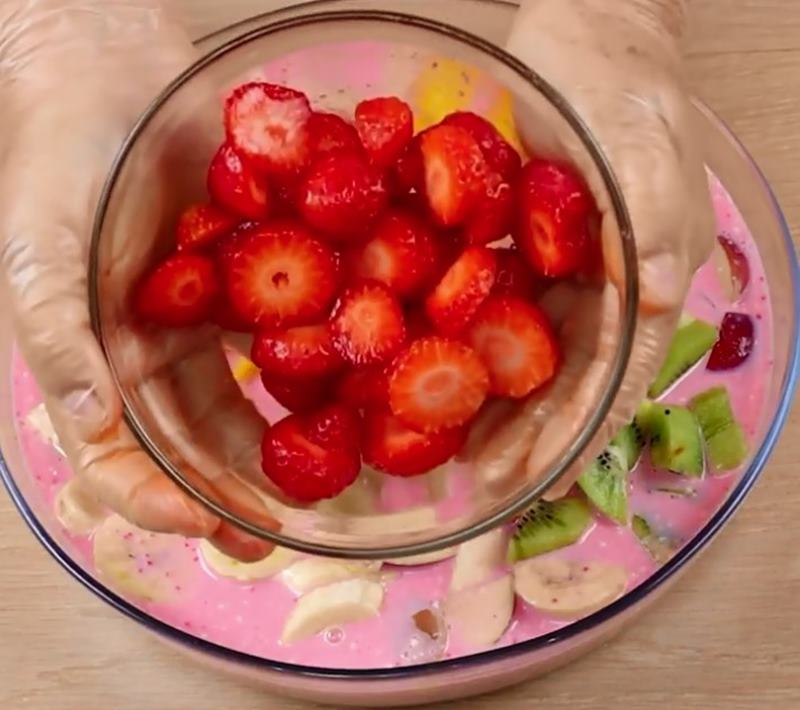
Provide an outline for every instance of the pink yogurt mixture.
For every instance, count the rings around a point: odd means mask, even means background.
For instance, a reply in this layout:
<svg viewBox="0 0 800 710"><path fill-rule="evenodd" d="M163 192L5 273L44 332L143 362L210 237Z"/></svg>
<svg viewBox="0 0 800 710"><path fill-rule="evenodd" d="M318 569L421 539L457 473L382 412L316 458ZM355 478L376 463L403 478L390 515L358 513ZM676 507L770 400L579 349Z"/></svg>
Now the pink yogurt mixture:
<svg viewBox="0 0 800 710"><path fill-rule="evenodd" d="M148 613L174 627L229 648L269 659L321 667L361 668L398 666L434 660L436 649L413 625L411 615L445 598L448 589L452 560L415 568L399 568L385 583L386 591L381 616L335 629L286 647L279 642L283 621L295 602L295 595L277 578L248 583L217 577L203 565L194 542L170 537L171 542L156 555L134 553L137 574L166 583L172 592L167 602L131 600ZM758 438L765 398L765 375L772 365L772 322L768 290L757 249L730 197L716 180L711 180L719 231L735 241L749 258L752 280L739 302L731 304L725 295L713 264L707 264L695 277L686 309L693 315L718 324L726 311L734 310L754 316L757 326L755 347L749 360L737 370L716 373L705 370L702 363L664 397L670 402L683 403L693 394L720 383L728 387L735 413L751 442ZM656 532L678 542L690 539L718 508L738 478L738 472L695 480L653 470L645 458L632 475L632 510L646 518ZM17 356L12 374L20 439L31 473L48 505L71 474L65 461L26 423L25 416L41 399L26 365ZM599 517L580 543L550 554L582 561L604 561L625 566L628 572L628 590L640 584L658 568L631 530ZM513 619L498 646L515 644L558 629L570 623L547 617L518 599ZM77 557L92 565L92 545L89 537L71 537ZM451 635L443 657L455 657L484 650L467 646Z"/></svg>

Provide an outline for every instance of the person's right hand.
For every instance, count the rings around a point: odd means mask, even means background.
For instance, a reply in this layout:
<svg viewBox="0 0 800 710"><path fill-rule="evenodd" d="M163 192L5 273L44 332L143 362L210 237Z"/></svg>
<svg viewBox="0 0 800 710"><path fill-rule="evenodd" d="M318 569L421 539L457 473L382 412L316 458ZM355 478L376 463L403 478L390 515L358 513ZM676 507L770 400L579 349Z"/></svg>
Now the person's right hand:
<svg viewBox="0 0 800 710"><path fill-rule="evenodd" d="M120 398L90 325L87 301L87 253L92 220L100 191L117 149L147 102L193 60L193 46L156 0L5 0L0 8L0 155L0 225L2 229L2 275L9 294L18 344L41 389L61 444L83 486L109 508L142 528L209 539L227 553L250 561L269 554L273 545L252 538L215 517L171 482L137 443L121 419ZM212 431L225 437L227 464L209 480L198 481L233 508L248 511L265 525L274 526L256 495L233 472L241 461L254 460L264 423L233 381L216 333L203 331L158 337L148 345L146 339L132 337L127 359L154 385L193 387L195 399L180 426L190 432ZM168 369L170 382L157 382Z"/></svg>

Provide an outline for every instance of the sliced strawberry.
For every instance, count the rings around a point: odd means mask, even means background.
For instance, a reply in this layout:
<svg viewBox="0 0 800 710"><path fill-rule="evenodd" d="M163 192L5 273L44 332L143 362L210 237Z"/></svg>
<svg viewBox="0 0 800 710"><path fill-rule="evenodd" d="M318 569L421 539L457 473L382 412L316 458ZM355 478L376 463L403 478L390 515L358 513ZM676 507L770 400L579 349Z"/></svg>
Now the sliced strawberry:
<svg viewBox="0 0 800 710"><path fill-rule="evenodd" d="M262 371L261 376L262 384L270 396L282 407L292 413L306 413L311 412L330 399L331 393L331 381L327 378L310 378L306 377L295 379Z"/></svg>
<svg viewBox="0 0 800 710"><path fill-rule="evenodd" d="M463 425L475 415L487 396L489 385L489 375L479 356L469 347L460 342L439 337L429 337L415 341L394 360L389 377L389 401L393 413L409 426L421 431L436 431Z"/></svg>
<svg viewBox="0 0 800 710"><path fill-rule="evenodd" d="M350 370L338 381L336 392L337 400L356 409L376 408L388 406L388 383L385 365L377 365L369 367Z"/></svg>
<svg viewBox="0 0 800 710"><path fill-rule="evenodd" d="M301 214L308 224L342 242L360 241L387 205L387 192L382 175L367 163L365 159L354 153L338 152L321 158L313 163L300 187L298 201Z"/></svg>
<svg viewBox="0 0 800 710"><path fill-rule="evenodd" d="M226 143L221 146L212 160L207 177L207 188L212 200L226 210L243 218L253 220L263 220L270 216L273 206L273 201L266 181L257 175L253 170L236 152L232 146Z"/></svg>
<svg viewBox="0 0 800 710"><path fill-rule="evenodd" d="M478 144L490 169L499 174L507 181L514 179L521 169L522 161L516 150L508 143L491 123L479 115L469 112L457 112L448 116L441 122L445 125L458 126L468 131Z"/></svg>
<svg viewBox="0 0 800 710"><path fill-rule="evenodd" d="M588 239L592 220L597 212L593 198L581 176L572 168L563 164L541 160L532 160L523 168L520 180L517 213L514 238L521 251L537 273L547 277L564 277L573 275L584 268L586 256L589 251Z"/></svg>
<svg viewBox="0 0 800 710"><path fill-rule="evenodd" d="M422 133L414 137L397 160L390 172L393 192L398 195L414 192L421 195L425 189L425 167L421 147Z"/></svg>
<svg viewBox="0 0 800 710"><path fill-rule="evenodd" d="M714 255L718 273L721 278L721 283L731 301L736 300L743 294L749 283L751 278L749 262L742 248L729 237L721 234L717 238L719 247L714 249Z"/></svg>
<svg viewBox="0 0 800 710"><path fill-rule="evenodd" d="M225 107L225 129L229 143L258 169L270 175L281 177L295 175L306 166L310 156L310 139L308 127L311 111L307 97L302 93L286 87L260 82L252 82L243 85L234 90L228 98Z"/></svg>
<svg viewBox="0 0 800 710"><path fill-rule="evenodd" d="M408 342L436 334L435 329L427 317L422 307L415 307L406 310L405 319Z"/></svg>
<svg viewBox="0 0 800 710"><path fill-rule="evenodd" d="M262 442L262 468L269 479L288 496L299 502L310 503L337 496L354 482L360 472L359 429L358 417L348 408L334 404L305 415L294 414L280 421L267 431Z"/></svg>
<svg viewBox="0 0 800 710"><path fill-rule="evenodd" d="M413 138L413 114L409 105L394 96L366 100L359 103L355 110L355 124L362 143L370 158L378 167L387 168L397 161Z"/></svg>
<svg viewBox="0 0 800 710"><path fill-rule="evenodd" d="M497 173L490 173L486 179L483 197L479 198L475 211L468 219L464 229L464 237L467 243L473 245L483 245L503 239L511 234L512 230L515 204L513 191L511 185Z"/></svg>
<svg viewBox="0 0 800 710"><path fill-rule="evenodd" d="M224 242L218 252L227 293L231 304L239 316L253 326L280 328L304 324L324 316L333 301L338 285L336 257L328 246L315 239L303 226L291 221L277 221L247 231Z"/></svg>
<svg viewBox="0 0 800 710"><path fill-rule="evenodd" d="M199 325L208 318L220 290L214 262L201 255L187 253L173 255L161 263L141 281L134 295L134 309L138 316L144 320L165 327L187 327Z"/></svg>
<svg viewBox="0 0 800 710"><path fill-rule="evenodd" d="M325 112L314 112L309 119L308 128L310 136L310 152L314 158L338 151L344 151L352 153L359 153L363 148L356 128L339 115Z"/></svg>
<svg viewBox="0 0 800 710"><path fill-rule="evenodd" d="M468 247L448 270L425 302L426 315L441 333L454 336L462 332L491 291L495 280L497 267L494 251L483 247Z"/></svg>
<svg viewBox="0 0 800 710"><path fill-rule="evenodd" d="M220 327L224 331L240 333L252 333L252 325L244 319L239 316L230 303L224 290L221 290L212 307L208 318L209 322L213 323Z"/></svg>
<svg viewBox="0 0 800 710"><path fill-rule="evenodd" d="M501 396L516 398L524 397L550 381L556 374L560 361L559 346L555 335L545 314L535 304L510 296L491 296L481 307L469 330L469 341L488 369L491 382L490 393Z"/></svg>
<svg viewBox="0 0 800 710"><path fill-rule="evenodd" d="M293 378L300 377L318 377L331 375L343 367L344 363L334 347L327 324L321 324L276 330L272 329L259 331L254 338L251 353L251 360L263 370L275 375Z"/></svg>
<svg viewBox="0 0 800 710"><path fill-rule="evenodd" d="M211 245L222 236L232 231L240 221L226 212L213 205L204 203L198 203L188 207L179 217L176 230L177 249L181 251L188 250L200 250Z"/></svg>
<svg viewBox="0 0 800 710"><path fill-rule="evenodd" d="M432 283L437 271L439 256L435 235L425 222L410 212L395 210L381 218L368 242L356 250L349 265L357 278L377 280L385 284L400 298L412 297Z"/></svg>
<svg viewBox="0 0 800 710"><path fill-rule="evenodd" d="M406 331L402 309L397 299L385 285L376 281L366 281L345 290L331 318L330 325L334 346L342 357L349 363L359 366L385 362L398 352L406 340Z"/></svg>
<svg viewBox="0 0 800 710"><path fill-rule="evenodd" d="M368 412L365 416L362 428L362 452L365 463L390 475L408 477L424 474L445 463L458 453L464 445L467 434L467 427L463 426L434 432L422 433L408 427L398 418L389 412L378 410Z"/></svg>
<svg viewBox="0 0 800 710"><path fill-rule="evenodd" d="M425 191L432 213L442 226L459 226L466 221L484 192L487 166L478 144L467 131L459 127L439 125L425 132L420 140L425 172Z"/></svg>
<svg viewBox="0 0 800 710"><path fill-rule="evenodd" d="M518 297L527 300L534 300L543 292L543 283L540 277L534 273L516 247L507 248L498 248L494 250L497 263L497 272L492 292L496 295L506 295Z"/></svg>
<svg viewBox="0 0 800 710"><path fill-rule="evenodd" d="M719 338L712 350L707 365L707 369L713 371L722 371L732 369L744 363L751 355L755 342L755 328L753 319L747 314L730 312L724 315L720 328Z"/></svg>

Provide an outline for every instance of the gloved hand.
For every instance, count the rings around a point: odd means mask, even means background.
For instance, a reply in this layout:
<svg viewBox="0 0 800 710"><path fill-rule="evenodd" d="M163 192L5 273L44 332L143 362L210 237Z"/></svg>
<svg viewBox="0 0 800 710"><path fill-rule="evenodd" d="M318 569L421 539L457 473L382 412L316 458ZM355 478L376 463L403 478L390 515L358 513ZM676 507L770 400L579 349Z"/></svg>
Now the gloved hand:
<svg viewBox="0 0 800 710"><path fill-rule="evenodd" d="M95 205L115 153L137 116L158 91L192 61L193 49L187 37L170 20L157 0L5 0L0 7L0 149L3 153L0 180L0 215L3 277L9 292L18 343L40 386L59 438L79 478L102 503L142 528L208 538L227 553L246 560L264 557L273 546L245 535L185 496L139 447L122 420L120 400L89 322L86 277L88 244ZM258 440L263 423L232 381L216 333L196 332L171 335L136 355L145 374L156 379L162 369L202 368L206 382L195 418L217 431L253 432L246 445ZM228 472L209 482L216 496L271 523L254 493ZM224 415L229 427L215 426L214 417ZM231 461L241 452L230 451ZM131 344L141 350L142 340Z"/></svg>
<svg viewBox="0 0 800 710"><path fill-rule="evenodd" d="M523 0L508 44L509 50L555 86L580 114L602 146L621 185L632 220L639 260L641 306L633 351L622 387L602 428L572 471L547 493L552 498L563 496L589 461L634 414L662 362L675 329L693 273L709 257L713 244L714 224L705 170L693 135L689 98L682 81L679 45L686 18L685 2L681 0ZM487 410L471 441L480 470L488 480L503 480L522 474L536 479L574 437L589 408L595 406L616 346L613 333L620 319L617 290L624 278L613 216L596 171L576 145L575 137L551 134L537 124L535 135L522 136L535 154L569 159L585 174L603 212L603 249L610 284L602 295L590 290L570 293L562 287L551 298L563 318L564 367L555 383L541 394L515 407L501 404Z"/></svg>

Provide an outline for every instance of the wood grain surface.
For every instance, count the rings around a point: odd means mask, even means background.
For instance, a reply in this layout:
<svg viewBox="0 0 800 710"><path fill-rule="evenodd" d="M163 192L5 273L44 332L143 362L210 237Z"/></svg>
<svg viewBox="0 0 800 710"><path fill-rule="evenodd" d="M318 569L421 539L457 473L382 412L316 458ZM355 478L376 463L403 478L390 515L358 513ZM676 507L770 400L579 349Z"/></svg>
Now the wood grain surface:
<svg viewBox="0 0 800 710"><path fill-rule="evenodd" d="M683 710L796 710L800 705L800 559L797 549L800 532L800 411L796 410L758 488L709 551L664 600L617 640L574 665L543 679L493 696L458 702L464 710L543 708L550 710L595 710L623 706L637 710L673 707ZM269 697L202 669L152 641L133 624L117 615L68 577L30 535L6 495L0 496L0 707L10 710L92 710L96 708L178 710L299 710L306 705ZM729 123L758 161L777 192L795 236L800 230L800 3L796 0L696 0L689 62L695 90ZM188 11L206 3L184 0Z"/></svg>

